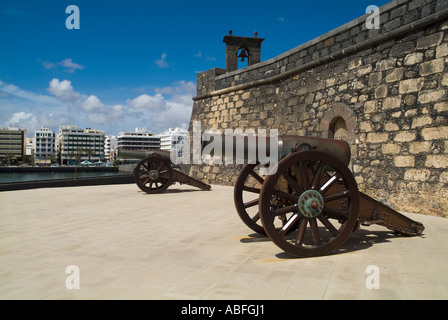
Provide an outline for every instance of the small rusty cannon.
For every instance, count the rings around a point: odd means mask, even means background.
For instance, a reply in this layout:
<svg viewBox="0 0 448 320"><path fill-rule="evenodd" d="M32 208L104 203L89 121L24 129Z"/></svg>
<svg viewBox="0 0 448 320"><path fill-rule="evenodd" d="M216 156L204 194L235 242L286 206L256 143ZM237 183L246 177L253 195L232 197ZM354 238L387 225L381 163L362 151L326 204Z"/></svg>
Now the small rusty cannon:
<svg viewBox="0 0 448 320"><path fill-rule="evenodd" d="M138 151L140 150L120 150L119 153L120 158L127 159L141 159L137 164L134 170L134 176L137 186L143 191L149 194L161 193L165 192L167 188L177 182L181 184L187 184L203 190L211 190L211 186L193 178L179 171L172 168L170 156L170 151L160 150Z"/></svg>
<svg viewBox="0 0 448 320"><path fill-rule="evenodd" d="M254 159L243 167L234 185L234 201L237 212L243 222L255 232L267 235L275 244L286 252L299 257L307 257L325 255L335 250L356 230L362 225L378 224L404 235L420 235L425 228L421 223L414 221L359 191L355 180L348 166L350 159L350 148L346 141L296 136L278 136L277 147L269 152L278 152L278 165L269 173L260 170L265 166ZM247 159L247 152L243 155Z"/></svg>

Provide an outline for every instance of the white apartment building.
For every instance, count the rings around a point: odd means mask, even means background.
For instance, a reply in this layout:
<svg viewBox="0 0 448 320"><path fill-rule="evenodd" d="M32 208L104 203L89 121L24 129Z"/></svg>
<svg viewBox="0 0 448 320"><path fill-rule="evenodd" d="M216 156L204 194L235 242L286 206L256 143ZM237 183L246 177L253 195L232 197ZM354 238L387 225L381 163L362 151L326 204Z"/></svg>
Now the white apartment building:
<svg viewBox="0 0 448 320"><path fill-rule="evenodd" d="M160 149L160 135L155 135L144 128L136 128L134 132L122 132L118 133L117 140L117 146L119 150L143 150Z"/></svg>
<svg viewBox="0 0 448 320"><path fill-rule="evenodd" d="M34 158L34 138L26 138L26 156L30 161L31 159L30 164L33 160Z"/></svg>
<svg viewBox="0 0 448 320"><path fill-rule="evenodd" d="M160 133L160 149L163 150L173 151L177 152L177 157L182 157L182 155L186 141L187 141L188 131L184 129L180 128L169 128L166 132Z"/></svg>
<svg viewBox="0 0 448 320"><path fill-rule="evenodd" d="M117 155L117 149L118 151L117 144L117 136L112 135L109 135L105 136L105 152L104 150L105 159L111 162L112 162L116 159Z"/></svg>
<svg viewBox="0 0 448 320"><path fill-rule="evenodd" d="M61 163L64 164L75 163L76 154L81 156L81 162L87 160L93 162L100 161L104 156L104 150L105 136L103 131L88 128L86 129L81 129L74 125L61 125L59 129L58 143L61 154Z"/></svg>
<svg viewBox="0 0 448 320"><path fill-rule="evenodd" d="M34 132L33 146L34 150L34 159L36 165L45 165L51 164L51 160L55 157L55 144L56 140L54 131L44 127L39 130Z"/></svg>

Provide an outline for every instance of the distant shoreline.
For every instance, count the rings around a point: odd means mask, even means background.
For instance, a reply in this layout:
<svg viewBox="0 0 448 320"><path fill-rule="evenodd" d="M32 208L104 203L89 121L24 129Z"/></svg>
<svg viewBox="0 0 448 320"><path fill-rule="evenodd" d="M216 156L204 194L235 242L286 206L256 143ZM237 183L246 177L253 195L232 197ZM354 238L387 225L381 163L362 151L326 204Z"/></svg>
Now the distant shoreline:
<svg viewBox="0 0 448 320"><path fill-rule="evenodd" d="M44 188L67 187L85 186L102 185L107 185L130 184L135 183L133 175L129 174L116 174L118 175L113 175L93 177L77 178L46 180L26 181L8 182L0 183L0 192L5 191L11 191Z"/></svg>
<svg viewBox="0 0 448 320"><path fill-rule="evenodd" d="M81 166L77 167L71 166L73 167L0 167L0 173L31 173L42 172L49 173L53 172L57 173L68 172L75 172L75 169L77 169L77 172L117 172L119 171L118 167L87 167Z"/></svg>

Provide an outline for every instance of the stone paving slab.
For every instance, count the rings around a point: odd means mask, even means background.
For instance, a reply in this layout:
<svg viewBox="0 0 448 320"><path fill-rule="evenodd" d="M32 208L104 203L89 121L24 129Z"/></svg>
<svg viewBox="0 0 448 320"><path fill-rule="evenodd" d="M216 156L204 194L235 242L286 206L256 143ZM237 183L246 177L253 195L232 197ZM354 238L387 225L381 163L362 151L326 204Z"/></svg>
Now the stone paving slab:
<svg viewBox="0 0 448 320"><path fill-rule="evenodd" d="M406 213L412 219L422 222L426 228L422 237L397 237L381 226L364 227L351 235L338 252L324 257L293 259L266 238L256 235L241 222L234 208L232 187L214 185L212 191L201 191L189 186L174 185L165 194L149 195L142 192L134 185L109 185L0 192L0 299L170 299L208 300L272 299L448 299L448 277L446 267L448 263L448 220L444 218ZM379 289L366 289L366 281L371 274L365 272L369 265L377 266L379 273ZM74 264L79 270L79 289L68 289L66 283L73 285L74 272L65 269Z"/></svg>

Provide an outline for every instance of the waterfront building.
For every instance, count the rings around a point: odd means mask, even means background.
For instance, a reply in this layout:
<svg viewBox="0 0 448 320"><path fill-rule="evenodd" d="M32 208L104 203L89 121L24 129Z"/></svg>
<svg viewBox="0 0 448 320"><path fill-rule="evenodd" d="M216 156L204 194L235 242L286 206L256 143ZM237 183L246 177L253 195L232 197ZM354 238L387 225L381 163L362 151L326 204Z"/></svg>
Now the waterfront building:
<svg viewBox="0 0 448 320"><path fill-rule="evenodd" d="M117 146L119 150L155 150L160 149L160 136L152 133L146 130L146 128L136 128L134 132L122 132L118 133L117 140Z"/></svg>
<svg viewBox="0 0 448 320"><path fill-rule="evenodd" d="M16 164L20 161L24 161L26 154L26 129L14 128L0 128L0 161L6 164Z"/></svg>
<svg viewBox="0 0 448 320"><path fill-rule="evenodd" d="M105 159L111 162L115 161L115 160L117 156L117 136L112 135L109 135L105 136L105 150L104 155L105 153Z"/></svg>
<svg viewBox="0 0 448 320"><path fill-rule="evenodd" d="M72 164L76 163L76 159L78 156L81 162L87 160L91 162L100 161L104 156L104 148L105 136L103 131L89 128L81 129L74 125L61 125L59 129L58 143L61 156L61 164Z"/></svg>
<svg viewBox="0 0 448 320"><path fill-rule="evenodd" d="M34 164L34 138L30 138L26 137L26 156L25 161L29 164Z"/></svg>
<svg viewBox="0 0 448 320"><path fill-rule="evenodd" d="M34 132L34 140L33 144L34 150L34 159L36 165L50 165L53 159L55 159L55 132L47 128L44 127L39 130Z"/></svg>
<svg viewBox="0 0 448 320"><path fill-rule="evenodd" d="M177 157L182 157L182 155L186 141L187 141L188 131L184 129L180 128L170 128L164 132L159 134L160 136L160 149L163 150L174 151L177 153Z"/></svg>

